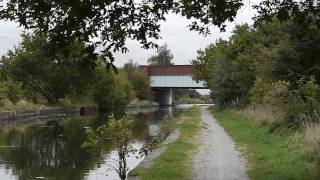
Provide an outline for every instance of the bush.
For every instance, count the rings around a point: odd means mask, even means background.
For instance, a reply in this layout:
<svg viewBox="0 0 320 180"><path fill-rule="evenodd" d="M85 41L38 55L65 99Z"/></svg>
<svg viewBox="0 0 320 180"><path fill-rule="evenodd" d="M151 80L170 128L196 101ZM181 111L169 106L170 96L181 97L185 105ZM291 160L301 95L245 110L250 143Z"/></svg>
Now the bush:
<svg viewBox="0 0 320 180"><path fill-rule="evenodd" d="M287 126L291 128L296 128L304 124L313 123L319 123L320 107L320 86L314 82L316 81L312 79L308 81L302 80L301 79L298 83L298 88L295 90L290 91L289 96L289 101L287 113L285 118Z"/></svg>
<svg viewBox="0 0 320 180"><path fill-rule="evenodd" d="M21 83L15 82L9 79L10 80L0 82L0 105L4 105L3 104L5 100L6 99L10 100L12 103L16 104L22 97L23 92L21 88Z"/></svg>
<svg viewBox="0 0 320 180"><path fill-rule="evenodd" d="M134 71L131 78L131 83L136 96L139 100L146 100L151 99L151 91L149 78L144 72L140 71Z"/></svg>
<svg viewBox="0 0 320 180"><path fill-rule="evenodd" d="M286 106L289 92L288 88L289 84L288 82L282 81L277 81L273 82L261 79L262 78L257 78L253 86L250 91L251 98L250 98L252 102L258 103L265 104L277 107L282 107Z"/></svg>
<svg viewBox="0 0 320 180"><path fill-rule="evenodd" d="M134 94L132 90L132 88L125 75L125 74L121 73L117 74L112 72L107 72L106 67L101 65L97 68L97 82L98 82L93 91L93 95L94 99L98 106L100 111L108 112L112 112L112 111L121 109L122 108L133 99Z"/></svg>

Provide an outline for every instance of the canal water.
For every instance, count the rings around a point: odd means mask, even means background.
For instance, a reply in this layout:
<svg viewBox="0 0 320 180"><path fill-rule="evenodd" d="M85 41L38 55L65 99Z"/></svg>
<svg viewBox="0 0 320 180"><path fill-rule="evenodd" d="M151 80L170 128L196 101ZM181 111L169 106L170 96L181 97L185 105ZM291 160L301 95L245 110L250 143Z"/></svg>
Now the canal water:
<svg viewBox="0 0 320 180"><path fill-rule="evenodd" d="M113 167L116 163L117 153L111 148L105 152L95 156L80 147L86 139L85 131L86 127L94 127L101 122L101 115L100 118L94 117L75 117L62 119L51 121L34 122L21 124L4 124L0 125L0 180L19 180L42 179L67 180L104 180L108 179L112 180L119 179L117 174ZM168 115L174 115L178 110L169 107L165 108L146 108L139 110L128 110L127 113L135 117L134 139L132 145L138 149L142 147L146 142L150 142L155 137L164 137L168 135L172 129L172 123L170 118L164 118ZM144 159L137 153L131 153L127 159L129 171L138 165Z"/></svg>

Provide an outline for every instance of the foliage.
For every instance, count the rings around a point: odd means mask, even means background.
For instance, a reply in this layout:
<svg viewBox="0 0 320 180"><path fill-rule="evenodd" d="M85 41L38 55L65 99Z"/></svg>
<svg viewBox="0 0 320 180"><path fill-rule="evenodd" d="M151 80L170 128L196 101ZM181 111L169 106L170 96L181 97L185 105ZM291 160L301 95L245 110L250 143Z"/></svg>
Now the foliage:
<svg viewBox="0 0 320 180"><path fill-rule="evenodd" d="M49 48L47 37L40 35L35 36L24 34L22 43L20 45L14 52L9 52L7 56L2 59L4 63L5 68L9 70L9 74L14 80L22 83L23 88L32 94L36 93L40 94L47 99L48 103L57 103L59 99L63 98L72 91L79 92L84 89L93 76L92 68L86 65L88 57L81 51L86 48L84 45L78 42L70 43L66 49L62 49L55 51Z"/></svg>
<svg viewBox="0 0 320 180"><path fill-rule="evenodd" d="M120 119L116 119L112 114L108 119L107 125L100 126L95 130L90 128L86 130L86 132L88 139L87 141L83 143L82 147L87 149L92 152L100 151L104 149L109 148L110 144L114 147L118 155L118 158L114 164L109 164L118 174L121 179L126 179L126 175L128 170L126 158L131 152L135 152L136 150L131 144L132 139L133 135L132 129L134 125L133 119L129 116L125 116Z"/></svg>
<svg viewBox="0 0 320 180"><path fill-rule="evenodd" d="M191 104L195 103L196 104L200 104L205 102L205 98L197 91L193 89L173 89L173 99L174 103L181 104Z"/></svg>
<svg viewBox="0 0 320 180"><path fill-rule="evenodd" d="M285 0L281 1L275 0L265 0L260 2L260 4L253 6L257 9L258 15L256 18L256 22L266 21L270 21L274 17L276 17L282 21L286 21L290 20L301 27L305 27L305 30L309 30L310 26L308 25L313 24L311 28L320 27L319 18L319 2L315 0L301 0L303 1Z"/></svg>
<svg viewBox="0 0 320 180"><path fill-rule="evenodd" d="M134 64L132 59L130 59L129 62L124 64L122 70L126 72L128 80L131 81L136 70L137 71L139 67L139 64L135 63Z"/></svg>
<svg viewBox="0 0 320 180"><path fill-rule="evenodd" d="M122 71L117 74L111 71L107 71L105 64L104 66L101 62L97 64L96 72L96 76L95 81L98 82L95 86L93 90L93 96L95 101L99 107L100 112L101 111L112 112L112 111L117 110L124 107L128 102L133 99L134 94L132 90L131 84L129 83L127 77Z"/></svg>
<svg viewBox="0 0 320 180"><path fill-rule="evenodd" d="M98 47L105 47L100 51L105 62L113 62L114 59L112 53L118 51L125 52L129 50L124 46L127 39L134 39L141 43L143 48L148 48L156 46L152 40L159 39L160 23L166 20L166 15L171 12L184 16L193 21L188 28L204 34L208 33L210 25L214 24L224 30L226 20L233 20L236 15L238 9L243 5L241 0L223 1L206 1L202 0L180 1L165 0L161 1L146 0L138 2L132 0L108 1L84 1L80 0L64 1L53 0L51 1L28 1L10 0L8 1L0 0L3 6L0 6L0 19L5 20L11 20L19 23L23 28L32 30L33 32L45 33L54 44L54 48L58 48L55 45L59 44L60 48L64 48L65 44L77 40L91 45L86 51L96 57L95 50Z"/></svg>
<svg viewBox="0 0 320 180"><path fill-rule="evenodd" d="M245 24L236 27L230 39L226 41L220 40L209 46L203 51L199 51L199 57L191 62L195 65L195 78L198 80L204 80L212 92L211 96L216 104L221 107L232 104L237 104L243 107L259 107L270 107L272 113L278 113L282 115L277 124L283 123L286 127L295 128L300 126L305 122L315 122L319 114L319 109L320 100L317 96L320 79L318 55L319 48L318 41L319 28L307 26L307 32L293 21L282 22L275 18L268 22L260 22L251 27ZM286 114L283 118L282 114Z"/></svg>
<svg viewBox="0 0 320 180"><path fill-rule="evenodd" d="M132 80L130 81L132 85L132 87L134 91L134 93L139 100L146 100L151 99L151 93L150 82L149 78L144 72L137 70L133 72L132 76Z"/></svg>
<svg viewBox="0 0 320 180"><path fill-rule="evenodd" d="M269 82L261 79L261 78L257 78L253 86L250 90L250 93L252 102L271 105L272 106L280 108L285 106L287 104L289 92L288 88L289 84L287 82L283 81Z"/></svg>
<svg viewBox="0 0 320 180"><path fill-rule="evenodd" d="M165 44L164 45L158 48L158 54L156 55L151 56L148 60L148 63L151 65L157 65L161 66L172 65L174 64L171 62L173 58L173 54L171 52L169 48L168 50L168 46L169 45Z"/></svg>
<svg viewBox="0 0 320 180"><path fill-rule="evenodd" d="M127 78L132 86L132 88L136 97L140 100L149 100L151 99L151 95L150 82L149 77L143 72L139 69L139 64L135 63L133 63L133 60L129 60L129 62L125 64L124 65L122 69L127 75Z"/></svg>
<svg viewBox="0 0 320 180"><path fill-rule="evenodd" d="M9 100L13 103L15 104L16 103L22 98L23 92L21 87L21 83L17 82L12 81L14 80L8 79L9 80L0 82L0 96L7 98ZM1 100L1 97L0 98Z"/></svg>
<svg viewBox="0 0 320 180"><path fill-rule="evenodd" d="M290 92L289 99L288 110L286 116L287 126L295 128L295 127L311 123L319 123L320 107L320 85L316 84L314 79L312 79L307 81L303 80L299 81L298 84L298 89L293 90Z"/></svg>

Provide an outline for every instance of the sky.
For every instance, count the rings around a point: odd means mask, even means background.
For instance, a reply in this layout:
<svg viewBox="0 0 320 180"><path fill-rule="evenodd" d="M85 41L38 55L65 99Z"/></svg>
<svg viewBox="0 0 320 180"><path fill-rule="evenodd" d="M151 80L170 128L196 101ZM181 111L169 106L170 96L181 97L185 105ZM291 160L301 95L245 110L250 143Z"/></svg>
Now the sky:
<svg viewBox="0 0 320 180"><path fill-rule="evenodd" d="M211 27L211 35L205 37L194 31L189 31L187 26L191 21L179 15L172 14L168 14L167 21L161 23L161 31L160 35L162 39L158 41L159 46L167 42L169 48L174 56L173 63L178 65L185 64L190 64L190 60L197 58L197 52L199 49L203 49L210 44L215 42L218 38L227 39L230 37L232 31L236 25L246 23L251 24L253 23L252 18L256 11L252 9L252 5L256 4L261 0L246 0L244 6L240 9L234 22L227 22L226 32L220 32L218 28L214 27ZM24 31L16 23L0 21L0 56L5 54L10 49L18 45L21 40L20 34ZM140 44L135 41L129 40L126 45L130 52L124 54L120 53L115 54L116 61L115 64L120 67L131 59L141 65L147 64L147 61L149 57L157 53L156 49L152 49L148 50L142 49Z"/></svg>
<svg viewBox="0 0 320 180"><path fill-rule="evenodd" d="M191 21L179 15L171 14L167 15L167 21L161 23L161 34L162 39L158 41L159 45L167 43L171 51L174 56L173 61L176 64L190 64L190 60L197 58L197 50L203 49L210 44L215 42L218 38L228 39L236 24L240 24L247 23L252 24L252 18L255 12L251 7L254 3L258 3L259 0L251 0L245 1L245 5L239 11L235 21L227 24L226 32L221 32L215 27L211 27L212 34L206 37L197 33L197 32L188 30L187 26ZM10 49L18 45L21 40L20 34L22 33L23 29L19 27L17 23L0 21L0 55L5 54ZM115 65L120 66L127 62L131 59L139 64L147 64L148 58L156 53L156 49L147 50L141 49L141 45L137 42L131 40L126 42L130 52L125 54L119 53L115 54L116 60Z"/></svg>

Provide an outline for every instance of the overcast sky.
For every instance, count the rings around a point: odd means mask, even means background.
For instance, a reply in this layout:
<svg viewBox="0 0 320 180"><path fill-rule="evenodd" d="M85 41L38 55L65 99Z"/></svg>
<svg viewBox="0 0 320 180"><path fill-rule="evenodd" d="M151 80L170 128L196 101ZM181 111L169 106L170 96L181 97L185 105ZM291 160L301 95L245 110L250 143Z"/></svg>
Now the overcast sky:
<svg viewBox="0 0 320 180"><path fill-rule="evenodd" d="M230 36L232 31L236 25L246 23L251 24L253 23L252 18L256 12L252 8L252 4L256 4L261 0L248 0L244 6L239 11L235 21L227 24L226 32L221 32L213 26L211 35L205 37L193 31L189 31L187 27L190 21L178 15L168 14L166 22L161 23L161 35L162 39L158 42L161 45L166 42L171 50L171 51L174 56L173 60L174 64L190 64L190 60L197 58L197 50L203 49L210 44L215 42L218 38L228 39ZM6 53L10 49L18 45L21 40L20 34L22 33L23 29L18 27L17 23L0 21L0 56ZM127 46L129 49L129 53L123 54L119 53L115 54L116 60L115 64L120 67L131 59L135 62L142 65L147 63L148 58L152 55L157 54L155 49L148 50L140 49L141 45L135 41L128 41ZM205 94L209 91L203 91Z"/></svg>
<svg viewBox="0 0 320 180"><path fill-rule="evenodd" d="M226 32L221 32L216 28L212 27L212 35L205 37L200 35L196 32L188 30L187 26L190 22L190 21L178 15L170 14L167 17L167 21L162 23L161 30L161 36L162 38L159 42L159 44L167 43L172 52L174 56L173 60L175 64L189 64L192 59L196 58L197 54L197 50L203 49L211 43L213 43L219 38L227 39L230 35L232 30L236 24L241 24L246 23L253 24L251 19L254 15L254 11L251 7L253 4L258 2L258 0L254 1L250 0L242 8L239 12L237 17L235 21L231 23L228 23L227 30ZM23 29L18 27L17 23L10 22L6 22L0 21L0 55L5 54L8 50L13 48L15 44L18 45L21 40L20 35ZM152 55L157 53L155 49L148 50L140 49L141 45L137 42L133 41L128 41L126 46L130 49L129 53L124 54L118 53L116 55L116 65L120 66L127 62L130 59L140 64L146 64L148 58Z"/></svg>

